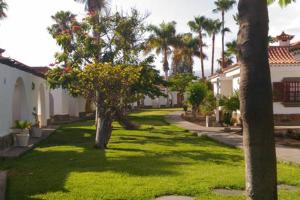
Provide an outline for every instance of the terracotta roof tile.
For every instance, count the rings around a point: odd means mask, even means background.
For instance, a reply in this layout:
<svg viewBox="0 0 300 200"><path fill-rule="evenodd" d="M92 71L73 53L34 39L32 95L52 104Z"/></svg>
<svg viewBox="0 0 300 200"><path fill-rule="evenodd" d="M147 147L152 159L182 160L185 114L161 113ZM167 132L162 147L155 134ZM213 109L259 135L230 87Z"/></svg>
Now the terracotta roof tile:
<svg viewBox="0 0 300 200"><path fill-rule="evenodd" d="M300 60L296 60L291 51L290 52L292 46L270 46L269 49L269 63L272 64L300 64Z"/></svg>
<svg viewBox="0 0 300 200"><path fill-rule="evenodd" d="M34 70L33 68L22 63L16 60L10 58L4 57L0 57L0 63L4 64L10 67L15 68L19 70L24 71L28 73L30 73L36 76L43 78L45 78L45 75L44 74L39 72L39 71Z"/></svg>

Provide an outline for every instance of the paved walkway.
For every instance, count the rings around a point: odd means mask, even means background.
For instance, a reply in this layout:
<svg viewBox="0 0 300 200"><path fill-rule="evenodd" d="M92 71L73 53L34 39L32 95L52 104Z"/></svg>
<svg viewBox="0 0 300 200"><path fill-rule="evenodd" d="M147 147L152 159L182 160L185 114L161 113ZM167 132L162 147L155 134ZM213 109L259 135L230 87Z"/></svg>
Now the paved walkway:
<svg viewBox="0 0 300 200"><path fill-rule="evenodd" d="M1 160L2 159L15 158L19 157L35 147L36 145L50 136L58 127L59 126L50 126L52 127L44 128L42 131L42 137L38 138L30 138L29 143L30 144L26 147L18 147L14 146L7 149L3 150L0 151L0 162Z"/></svg>
<svg viewBox="0 0 300 200"><path fill-rule="evenodd" d="M168 116L166 118L169 123L173 123L180 127L195 133L200 136L204 136L204 135L214 140L224 144L240 148L243 148L243 137L232 133L227 133L223 132L224 128L215 127L211 127L209 128L201 126L197 124L186 121L183 119L181 117L182 112L175 112L173 113L172 113ZM276 145L277 158L281 161L287 162L291 162L296 164L300 164L300 149L296 148L288 147L280 145Z"/></svg>

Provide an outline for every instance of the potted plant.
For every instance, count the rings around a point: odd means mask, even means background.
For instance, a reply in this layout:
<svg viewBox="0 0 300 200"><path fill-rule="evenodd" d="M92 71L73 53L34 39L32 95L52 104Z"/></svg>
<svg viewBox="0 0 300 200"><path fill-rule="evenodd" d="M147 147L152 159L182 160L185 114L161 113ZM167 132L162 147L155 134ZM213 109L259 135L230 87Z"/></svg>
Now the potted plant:
<svg viewBox="0 0 300 200"><path fill-rule="evenodd" d="M223 117L223 121L226 126L224 129L225 132L227 132L231 131L230 124L231 126L232 119L232 115L231 117L232 113L230 112L225 112Z"/></svg>
<svg viewBox="0 0 300 200"><path fill-rule="evenodd" d="M29 142L30 135L29 132L31 127L31 123L25 120L17 120L15 123L15 127L11 130L15 131L12 133L15 133L16 145L19 146L24 147L28 146Z"/></svg>
<svg viewBox="0 0 300 200"><path fill-rule="evenodd" d="M42 131L40 127L40 122L39 122L37 113L35 108L32 110L34 110L32 114L33 115L35 120L35 124L32 127L31 132L31 136L35 138L40 138L42 135Z"/></svg>

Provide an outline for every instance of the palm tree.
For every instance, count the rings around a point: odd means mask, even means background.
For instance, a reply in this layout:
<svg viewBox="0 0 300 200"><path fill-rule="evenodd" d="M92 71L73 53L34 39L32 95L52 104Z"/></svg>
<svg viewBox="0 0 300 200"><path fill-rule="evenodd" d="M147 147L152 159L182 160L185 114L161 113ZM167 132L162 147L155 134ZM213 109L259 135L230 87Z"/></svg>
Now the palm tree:
<svg viewBox="0 0 300 200"><path fill-rule="evenodd" d="M8 7L7 3L3 0L0 0L0 19L6 18L7 16L5 12L6 11Z"/></svg>
<svg viewBox="0 0 300 200"><path fill-rule="evenodd" d="M270 69L268 59L268 31L269 19L268 15L267 1L257 0L239 0L239 6L240 28L238 38L238 46L239 58L241 69L240 94L241 108L241 112L243 123L244 148L246 169L246 183L247 199L252 200L277 200L277 180L276 157L274 134L272 91ZM279 0L282 7L293 0ZM269 0L268 2L273 2L276 0Z"/></svg>
<svg viewBox="0 0 300 200"><path fill-rule="evenodd" d="M236 2L235 0L217 0L216 2L215 0L216 9L213 10L213 12L221 12L222 18L222 50L222 63L225 63L224 59L225 59L224 51L224 47L225 31L224 33L225 25L225 13L231 9L232 9Z"/></svg>
<svg viewBox="0 0 300 200"><path fill-rule="evenodd" d="M92 13L92 12L99 13L105 8L108 4L107 0L76 0L74 1L79 2L85 4L85 10Z"/></svg>
<svg viewBox="0 0 300 200"><path fill-rule="evenodd" d="M203 34L205 27L206 23L206 19L207 20L205 16L194 17L194 21L189 21L188 24L191 30L196 33L198 34L199 40L200 57L201 65L202 78L204 79L205 78L204 69L204 62L203 45L204 47L203 38Z"/></svg>
<svg viewBox="0 0 300 200"><path fill-rule="evenodd" d="M211 75L213 75L214 71L215 52L215 38L217 34L221 32L222 22L221 24L220 20L216 20L208 19L206 22L206 29L205 29L207 33L212 39L212 49L211 66Z"/></svg>
<svg viewBox="0 0 300 200"><path fill-rule="evenodd" d="M237 61L238 61L238 55L237 57L238 53L237 46L237 42L238 41L234 40L230 42L228 42L226 43L226 47L225 56L230 57L233 55L235 56Z"/></svg>
<svg viewBox="0 0 300 200"><path fill-rule="evenodd" d="M162 54L163 56L163 71L165 72L165 76L166 80L168 79L168 75L169 67L168 57L171 53L172 51L171 47L175 45L177 41L176 34L176 30L175 25L176 27L176 22L171 22L167 23L163 22L159 26L151 25L147 28L151 33L151 34L148 39L147 38L145 52L148 53L152 50L155 50L157 55Z"/></svg>
<svg viewBox="0 0 300 200"><path fill-rule="evenodd" d="M59 11L53 16L50 17L56 22L52 26L48 28L49 32L53 35L56 35L65 32L70 31L72 28L72 22L75 18L77 16L68 11Z"/></svg>
<svg viewBox="0 0 300 200"><path fill-rule="evenodd" d="M92 14L94 18L93 18L95 22L95 26L93 28L93 35L95 39L95 43L99 43L101 40L100 36L101 37L99 32L98 32L96 27L100 24L100 15L101 11L107 7L108 3L108 1L106 0L74 0L77 2L85 4L85 10ZM96 108L96 119L95 121L97 129L96 138L96 146L98 146L98 142L100 141L100 131L99 129L101 121L99 116L98 115L98 110L100 109L97 105ZM101 49L99 53L99 54L95 60L96 62L100 62L102 60L101 53Z"/></svg>
<svg viewBox="0 0 300 200"><path fill-rule="evenodd" d="M199 44L199 40L198 38L194 38L192 34L190 33L184 33L186 34L181 34L177 36L178 40L178 42L176 46L175 47L173 54L173 64L172 62L173 68L173 73L193 73L193 69L194 61L193 57L195 57L195 56L200 58L200 54L198 44Z"/></svg>

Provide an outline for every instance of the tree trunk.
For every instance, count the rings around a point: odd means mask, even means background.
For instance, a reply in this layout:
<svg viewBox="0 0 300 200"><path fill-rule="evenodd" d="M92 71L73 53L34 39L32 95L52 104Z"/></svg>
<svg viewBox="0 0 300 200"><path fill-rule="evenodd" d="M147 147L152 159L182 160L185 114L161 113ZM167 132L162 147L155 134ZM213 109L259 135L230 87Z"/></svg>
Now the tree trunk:
<svg viewBox="0 0 300 200"><path fill-rule="evenodd" d="M221 69L225 68L225 59L224 48L225 32L224 33L225 25L225 13L226 12L222 11L222 62Z"/></svg>
<svg viewBox="0 0 300 200"><path fill-rule="evenodd" d="M241 103L241 112L243 124L244 147L246 168L246 186L247 196L249 200L277 200L277 182L276 155L274 137L274 131L272 93L270 71L268 60L268 18L267 1L257 0L239 0L240 29L238 37L238 41L239 59L241 66L240 99Z"/></svg>
<svg viewBox="0 0 300 200"><path fill-rule="evenodd" d="M204 68L204 64L203 49L203 42L202 35L202 31L200 31L199 34L200 51L200 57L201 65L202 79L205 79Z"/></svg>
<svg viewBox="0 0 300 200"><path fill-rule="evenodd" d="M198 107L193 105L192 108L192 114L194 119L198 118L197 117Z"/></svg>
<svg viewBox="0 0 300 200"><path fill-rule="evenodd" d="M101 121L100 118L100 114L98 114L97 126L95 144L95 148L101 149L103 150L107 148L108 143L111 136L112 130L112 119L110 111L109 113L108 111L105 115L101 116Z"/></svg>
<svg viewBox="0 0 300 200"><path fill-rule="evenodd" d="M212 59L211 63L212 61L211 70L211 75L213 75L214 71L214 62L215 48L215 33L213 33L212 40Z"/></svg>
<svg viewBox="0 0 300 200"><path fill-rule="evenodd" d="M122 111L118 110L116 113L116 118L118 121L125 129L130 130L134 130L138 128L138 125L135 124L129 120L124 111Z"/></svg>

